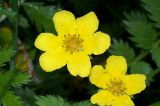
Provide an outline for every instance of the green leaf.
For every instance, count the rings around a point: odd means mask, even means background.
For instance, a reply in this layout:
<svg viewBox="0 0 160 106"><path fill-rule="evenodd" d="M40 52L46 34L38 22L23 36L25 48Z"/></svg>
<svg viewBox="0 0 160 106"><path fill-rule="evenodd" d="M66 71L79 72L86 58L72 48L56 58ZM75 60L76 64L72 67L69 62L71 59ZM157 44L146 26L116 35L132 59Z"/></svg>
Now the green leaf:
<svg viewBox="0 0 160 106"><path fill-rule="evenodd" d="M25 73L20 72L16 72L16 73L12 71L8 71L2 74L1 72L0 77L0 86L2 86L2 87L6 85L8 82L10 86L17 87L22 86L22 84L28 84L26 83L30 82L30 78L31 76L27 73L23 72Z"/></svg>
<svg viewBox="0 0 160 106"><path fill-rule="evenodd" d="M142 61L140 61L136 63L131 66L131 73L135 74L140 73L138 74L143 74L147 75L151 73L152 68L151 68L150 64L147 64L149 63Z"/></svg>
<svg viewBox="0 0 160 106"><path fill-rule="evenodd" d="M22 16L19 16L19 24L20 26L25 28L30 27L29 24L29 23L26 17Z"/></svg>
<svg viewBox="0 0 160 106"><path fill-rule="evenodd" d="M149 63L142 61L138 61L140 62L137 62L131 66L130 72L134 74L145 74L148 78L150 74L152 70L152 69L150 65L151 64L147 64Z"/></svg>
<svg viewBox="0 0 160 106"><path fill-rule="evenodd" d="M149 13L149 17L154 21L155 21L157 27L160 28L160 7L159 9L160 4L160 0L140 0L144 3L143 6L150 14Z"/></svg>
<svg viewBox="0 0 160 106"><path fill-rule="evenodd" d="M12 91L6 91L2 99L2 102L3 106L22 106L22 102L20 98L20 97L14 95Z"/></svg>
<svg viewBox="0 0 160 106"><path fill-rule="evenodd" d="M0 86L4 88L5 87L9 84L7 83L10 83L11 82L13 77L14 77L15 73L12 71L8 71L4 73L0 73ZM1 91L0 93L1 95Z"/></svg>
<svg viewBox="0 0 160 106"><path fill-rule="evenodd" d="M8 10L1 8L0 9L0 15L5 15L10 18L14 18L14 17L16 14L17 13L9 9Z"/></svg>
<svg viewBox="0 0 160 106"><path fill-rule="evenodd" d="M160 101L157 102L150 105L148 106L160 106Z"/></svg>
<svg viewBox="0 0 160 106"><path fill-rule="evenodd" d="M35 103L36 99L35 98L36 95L34 91L31 90L33 89L25 88L20 87L20 88L17 89L17 87L15 91L17 95L18 95L22 98L24 106L37 106Z"/></svg>
<svg viewBox="0 0 160 106"><path fill-rule="evenodd" d="M10 60L10 59L15 53L15 51L11 48L7 48L5 47L1 49L0 52L0 67L4 66L5 64L4 63Z"/></svg>
<svg viewBox="0 0 160 106"><path fill-rule="evenodd" d="M128 63L130 63L134 60L135 56L135 54L133 50L128 44L129 43L122 41L124 40L119 40L119 41L114 39L109 51L112 55L120 55L125 57Z"/></svg>
<svg viewBox="0 0 160 106"><path fill-rule="evenodd" d="M83 102L76 103L71 106L91 106L93 105L89 102L91 101L81 101Z"/></svg>
<svg viewBox="0 0 160 106"><path fill-rule="evenodd" d="M26 84L30 82L31 75L29 75L29 74L24 72L22 73L23 72L18 72L12 80L11 85L14 87L18 87L24 85L22 84Z"/></svg>
<svg viewBox="0 0 160 106"><path fill-rule="evenodd" d="M33 22L35 22L35 24L39 32L45 32L43 31L48 32L56 33L54 32L56 32L54 28L54 24L52 20L52 17L55 11L57 10L56 7L50 6L46 7L41 5L39 5L35 3L24 3L23 5L26 12L28 16L32 21Z"/></svg>
<svg viewBox="0 0 160 106"><path fill-rule="evenodd" d="M40 106L70 106L64 99L58 96L54 96L48 95L49 96L44 97L46 96L40 96L35 98L37 99L36 104Z"/></svg>
<svg viewBox="0 0 160 106"><path fill-rule="evenodd" d="M8 71L4 73L1 73L0 76L0 99L3 98L4 98L4 94L6 93L6 90L10 89L10 86L17 87L18 86L22 86L20 85L25 84L29 82L29 79L26 78L29 78L27 74L22 73L15 71Z"/></svg>
<svg viewBox="0 0 160 106"><path fill-rule="evenodd" d="M160 47L156 47L158 48L154 48L151 52L152 54L152 58L154 62L155 62L158 67L160 67Z"/></svg>
<svg viewBox="0 0 160 106"><path fill-rule="evenodd" d="M155 79L155 75L159 73L160 73L160 68L156 68L158 69L153 70L148 76L150 82L153 82Z"/></svg>
<svg viewBox="0 0 160 106"><path fill-rule="evenodd" d="M133 12L130 14L125 14L125 15L127 19L128 20L125 20L123 21L126 26L126 30L132 35L134 35L131 38L132 41L135 42L137 47L144 49L148 49L148 50L152 48L154 44L154 43L156 40L158 35L155 29L153 28L151 23L149 23L146 17L146 16L141 13L137 12Z"/></svg>

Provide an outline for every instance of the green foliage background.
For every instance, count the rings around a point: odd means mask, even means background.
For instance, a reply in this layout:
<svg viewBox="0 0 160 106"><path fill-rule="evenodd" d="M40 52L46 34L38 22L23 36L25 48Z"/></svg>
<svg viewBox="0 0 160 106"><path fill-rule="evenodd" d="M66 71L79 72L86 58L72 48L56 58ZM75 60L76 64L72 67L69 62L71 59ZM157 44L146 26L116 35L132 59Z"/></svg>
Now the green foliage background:
<svg viewBox="0 0 160 106"><path fill-rule="evenodd" d="M128 67L128 73L144 73L147 77L147 89L141 93L134 96L133 100L136 106L160 106L160 35L160 0L0 0L0 76L0 103L3 106L92 106L89 100L91 96L98 90L94 85L90 84L88 78L72 77L65 67L51 73L47 73L42 70L39 65L38 59L41 53L34 46L34 41L38 34L42 32L47 32L56 33L52 19L55 12L65 9L74 13L77 18L91 11L95 12L100 21L99 30L109 34L112 40L111 48L103 54L99 56L92 55L92 61L93 65L98 64L105 64L106 58L110 55L122 55L127 59ZM12 45L12 40L15 30L18 30L18 52ZM13 71L10 65L10 60L13 60L16 53L16 70ZM18 9L14 9L13 3L18 1ZM18 29L13 29L15 24L18 24ZM18 22L15 21L18 12Z"/></svg>

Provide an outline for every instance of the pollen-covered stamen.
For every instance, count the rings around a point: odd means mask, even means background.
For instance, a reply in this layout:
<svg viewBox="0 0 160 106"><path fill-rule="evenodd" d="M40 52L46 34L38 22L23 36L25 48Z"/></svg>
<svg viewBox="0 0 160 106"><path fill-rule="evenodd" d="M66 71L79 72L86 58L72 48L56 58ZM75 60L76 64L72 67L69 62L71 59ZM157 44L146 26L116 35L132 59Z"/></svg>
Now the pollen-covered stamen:
<svg viewBox="0 0 160 106"><path fill-rule="evenodd" d="M114 93L112 94L117 96L126 94L126 88L124 82L121 80L117 80L113 79L115 80L110 80L110 84L109 84L107 89L111 92Z"/></svg>
<svg viewBox="0 0 160 106"><path fill-rule="evenodd" d="M76 52L83 51L83 39L80 38L80 35L73 35L67 34L69 35L64 35L63 46L65 49L67 51L71 53Z"/></svg>

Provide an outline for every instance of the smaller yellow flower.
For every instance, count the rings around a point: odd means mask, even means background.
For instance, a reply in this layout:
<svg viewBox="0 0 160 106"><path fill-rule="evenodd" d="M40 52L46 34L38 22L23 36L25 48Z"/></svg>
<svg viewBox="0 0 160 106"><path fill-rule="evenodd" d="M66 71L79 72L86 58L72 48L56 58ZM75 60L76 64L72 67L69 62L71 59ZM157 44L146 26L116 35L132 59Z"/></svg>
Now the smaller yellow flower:
<svg viewBox="0 0 160 106"><path fill-rule="evenodd" d="M91 102L94 104L97 104L101 106L134 106L134 104L131 99L130 96L139 93L145 89L146 87L146 82L145 84L146 76L142 74L137 74L125 75L127 70L127 65L126 60L124 57L120 56L111 56L107 59L106 64L106 69L99 65L96 65L92 68L90 76L89 75L90 82L100 88L101 88L98 93L94 94L91 98Z"/></svg>
<svg viewBox="0 0 160 106"><path fill-rule="evenodd" d="M53 20L55 25L55 28L58 34L58 36L53 35L55 34L47 33L41 33L37 38L35 41L35 45L36 47L44 52L40 57L39 61L41 66L46 72L50 72L60 68L66 65L67 63L67 67L69 71L73 76L77 76L78 75L82 77L86 77L90 74L91 66L89 55L94 54L94 55L98 55L103 53L109 48L110 44L110 39L109 35L99 31L97 32L95 31L99 28L98 27L99 22L97 17L94 12L91 12L81 17L76 19L74 15L70 12L65 10L61 10L63 11L58 12L53 16Z"/></svg>

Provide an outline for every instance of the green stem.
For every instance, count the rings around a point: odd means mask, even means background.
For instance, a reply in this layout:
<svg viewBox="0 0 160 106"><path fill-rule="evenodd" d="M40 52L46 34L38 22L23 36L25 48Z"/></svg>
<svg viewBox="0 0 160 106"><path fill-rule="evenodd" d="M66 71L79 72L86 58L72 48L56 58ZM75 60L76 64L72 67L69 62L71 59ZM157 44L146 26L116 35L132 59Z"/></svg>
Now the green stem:
<svg viewBox="0 0 160 106"><path fill-rule="evenodd" d="M142 51L135 59L132 63L133 64L134 64L139 61L143 59L145 57L155 48L157 48L158 47L160 43L160 39L158 39L154 44L152 48L152 49L151 49L147 51Z"/></svg>
<svg viewBox="0 0 160 106"><path fill-rule="evenodd" d="M149 51L143 51L135 58L136 59L132 62L135 63L139 61L145 57L147 54L148 56Z"/></svg>
<svg viewBox="0 0 160 106"><path fill-rule="evenodd" d="M11 0L12 7L13 11L17 12L16 13L15 17L13 19L13 30L12 43L12 47L17 53L17 49L18 35L18 16L19 18L18 13L18 0ZM14 71L16 70L16 55L12 58L11 63L11 70Z"/></svg>
<svg viewBox="0 0 160 106"><path fill-rule="evenodd" d="M58 0L57 7L59 12L61 9L61 0Z"/></svg>
<svg viewBox="0 0 160 106"><path fill-rule="evenodd" d="M12 5L13 12L14 10L16 13L15 17L13 19L13 29L12 44L12 48L16 51L17 51L17 47L18 35L18 0L10 0L10 2ZM11 74L9 78L6 79L6 82L3 83L5 83L1 89L0 96L0 102L3 96L7 90L6 90L12 81L12 80L15 76L16 72L16 56L14 56L13 58L12 56L10 67L11 65L11 69L9 70L12 70L10 74Z"/></svg>

